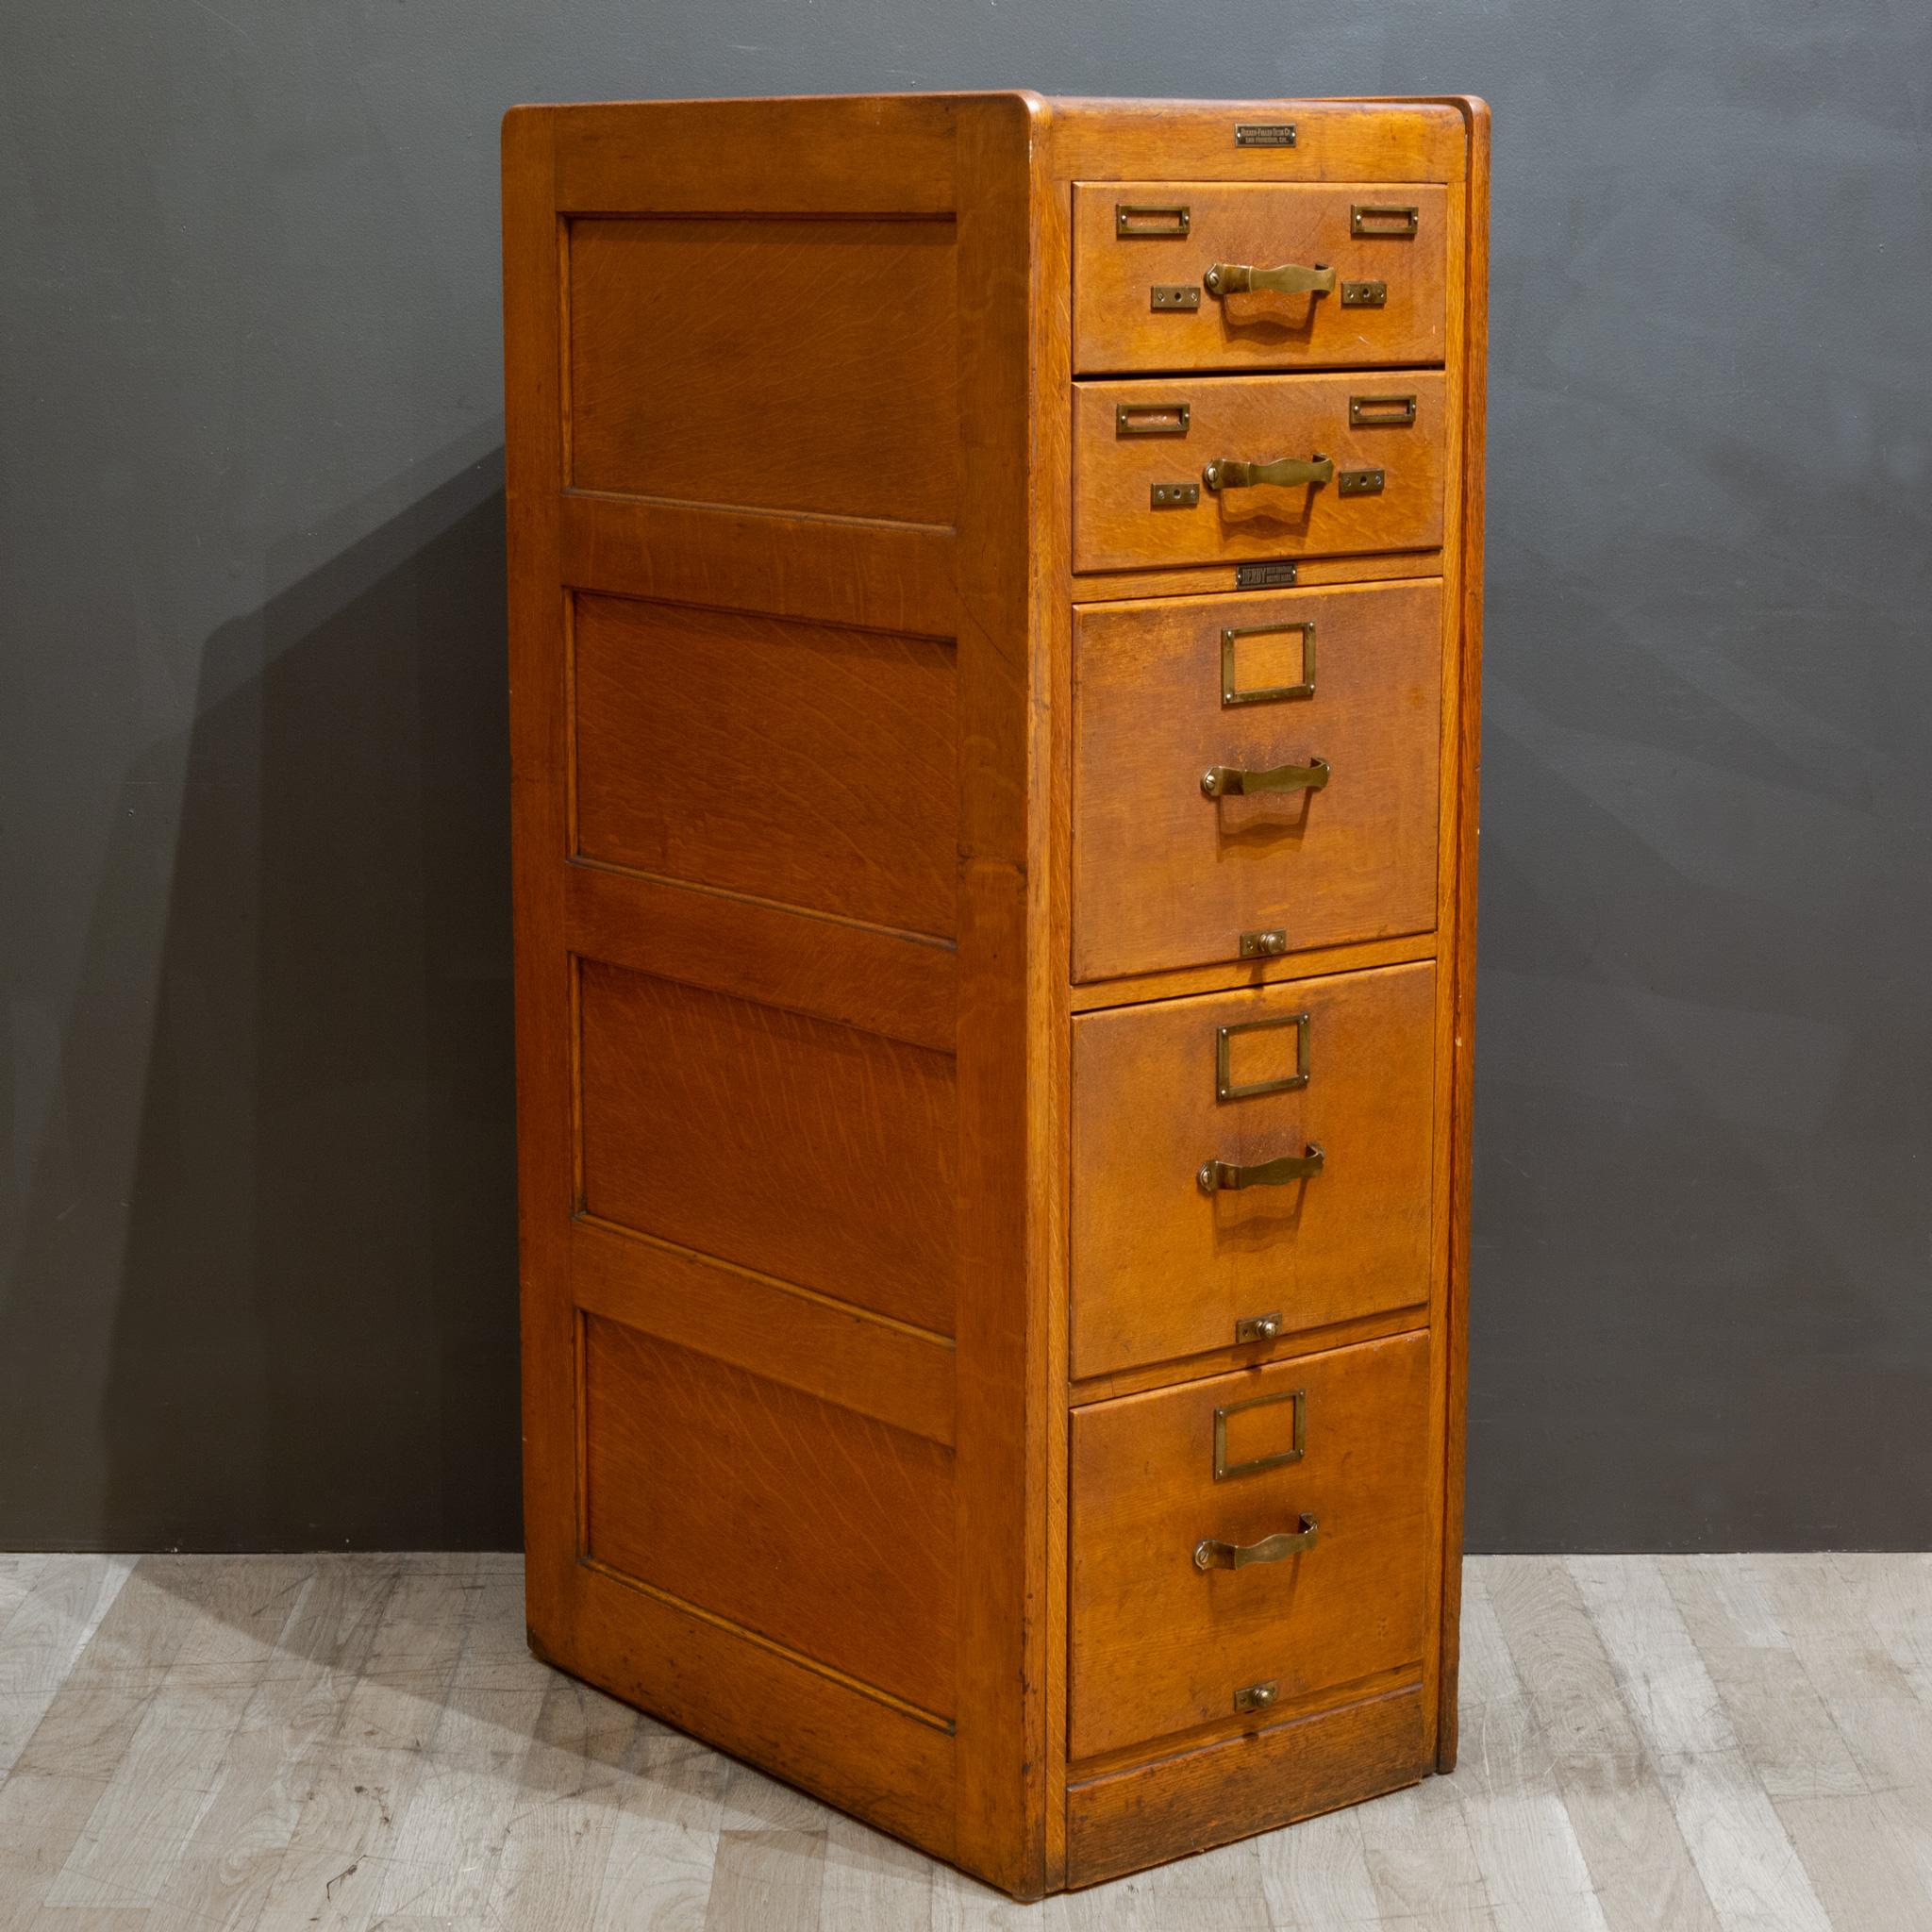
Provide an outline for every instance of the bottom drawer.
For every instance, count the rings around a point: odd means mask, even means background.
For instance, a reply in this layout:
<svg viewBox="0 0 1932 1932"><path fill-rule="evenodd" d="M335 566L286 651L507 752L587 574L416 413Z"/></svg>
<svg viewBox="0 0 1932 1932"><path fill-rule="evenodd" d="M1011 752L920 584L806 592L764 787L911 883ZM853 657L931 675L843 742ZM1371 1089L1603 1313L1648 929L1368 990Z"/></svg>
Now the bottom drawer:
<svg viewBox="0 0 1932 1932"><path fill-rule="evenodd" d="M1078 1408L1072 1418L1070 1755L1076 1760L1252 1710L1256 1722L1296 1699L1422 1659L1426 1601L1429 1337L1418 1332Z"/></svg>

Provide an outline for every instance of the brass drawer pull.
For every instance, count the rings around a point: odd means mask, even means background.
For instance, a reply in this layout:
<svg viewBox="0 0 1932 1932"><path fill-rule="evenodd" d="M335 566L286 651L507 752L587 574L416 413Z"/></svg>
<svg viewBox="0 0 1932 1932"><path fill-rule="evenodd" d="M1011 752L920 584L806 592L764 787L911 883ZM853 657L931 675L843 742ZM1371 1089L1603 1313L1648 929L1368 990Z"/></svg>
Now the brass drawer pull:
<svg viewBox="0 0 1932 1932"><path fill-rule="evenodd" d="M1291 263L1270 267L1257 267L1247 264L1213 263L1206 272L1202 281L1208 293L1216 296L1233 293L1257 292L1329 294L1338 287L1336 270L1326 265L1305 266Z"/></svg>
<svg viewBox="0 0 1932 1932"><path fill-rule="evenodd" d="M1285 1156L1270 1161L1245 1166L1210 1158L1197 1171L1197 1184L1203 1192L1211 1194L1224 1191L1237 1191L1251 1187L1282 1185L1321 1175L1326 1157L1321 1145L1309 1142L1304 1156Z"/></svg>
<svg viewBox="0 0 1932 1932"><path fill-rule="evenodd" d="M1252 1544L1233 1544L1214 1539L1204 1539L1196 1544L1192 1557L1196 1568L1204 1572L1213 1569L1238 1570L1255 1564L1278 1562L1316 1546L1319 1525L1316 1518L1301 1513L1296 1531L1277 1533Z"/></svg>
<svg viewBox="0 0 1932 1932"><path fill-rule="evenodd" d="M1334 475L1334 463L1326 455L1317 453L1306 458L1284 458L1265 462L1251 462L1229 458L1213 458L1204 467L1203 477L1209 491L1257 486L1279 487L1328 483Z"/></svg>
<svg viewBox="0 0 1932 1932"><path fill-rule="evenodd" d="M1307 765L1289 764L1258 771L1216 766L1202 774L1201 790L1208 799L1303 790L1313 791L1324 789L1331 775L1331 767L1326 760L1316 756Z"/></svg>

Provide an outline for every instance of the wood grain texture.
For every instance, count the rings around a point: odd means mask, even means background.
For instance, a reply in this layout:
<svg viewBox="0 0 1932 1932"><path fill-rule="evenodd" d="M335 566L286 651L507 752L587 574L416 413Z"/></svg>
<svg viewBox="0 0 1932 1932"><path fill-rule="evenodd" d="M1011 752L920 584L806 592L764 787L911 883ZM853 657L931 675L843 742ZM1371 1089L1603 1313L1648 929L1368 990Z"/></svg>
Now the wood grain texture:
<svg viewBox="0 0 1932 1932"><path fill-rule="evenodd" d="M1420 963L1266 989L1081 1014L1074 1023L1073 1368L1079 1377L1229 1345L1239 1320L1276 1313L1291 1330L1425 1303L1429 1289L1433 967ZM1309 1078L1306 1087L1222 1102L1215 1096L1218 1029L1308 1014ZM1196 1173L1210 1158L1247 1166L1302 1154L1311 1143L1324 1149L1324 1171L1305 1180L1204 1195ZM1293 1025L1242 1038L1243 1059L1229 1061L1237 1081L1260 1081L1294 1071Z"/></svg>
<svg viewBox="0 0 1932 1932"><path fill-rule="evenodd" d="M569 242L571 475L574 487L676 501L948 525L954 521L958 481L957 239L951 220L657 219L641 216L574 221Z"/></svg>
<svg viewBox="0 0 1932 1932"><path fill-rule="evenodd" d="M1229 184L1150 179L1078 185L1074 192L1075 366L1080 375L1234 368L1291 369L1435 363L1443 358L1445 193L1441 187L1417 184ZM1218 297L1202 286L1208 265L1225 263L1261 268L1288 264L1331 267L1339 280L1382 281L1386 298L1377 306L1344 306L1340 288L1328 293L1231 292ZM1118 207L1186 205L1191 220L1186 237L1119 233ZM1352 233L1351 209L1362 204L1407 206L1417 209L1416 232ZM1197 308L1155 310L1149 295L1153 285L1177 285L1200 291Z"/></svg>
<svg viewBox="0 0 1932 1932"><path fill-rule="evenodd" d="M742 1368L756 1371L812 1395L950 1447L954 1440L954 1351L941 1338L664 1242L578 1219L572 1233L573 1283L579 1307Z"/></svg>
<svg viewBox="0 0 1932 1932"><path fill-rule="evenodd" d="M575 610L575 816L577 853L651 874L920 934L950 937L955 926L957 779L953 650L949 641L601 596L578 596Z"/></svg>
<svg viewBox="0 0 1932 1932"><path fill-rule="evenodd" d="M586 961L581 968L583 1205L595 1217L946 1335L953 1333L958 1262L956 1084L952 1058L793 1013Z"/></svg>
<svg viewBox="0 0 1932 1932"><path fill-rule="evenodd" d="M1070 1787L1069 1882L1082 1886L1398 1788L1423 1774L1422 1693L1409 1687L1332 1711L1317 1713Z"/></svg>
<svg viewBox="0 0 1932 1932"><path fill-rule="evenodd" d="M1418 550L1441 544L1443 520L1443 377L1439 372L1410 368L1399 374L1208 376L1196 375L1085 382L1077 386L1074 404L1074 567L1077 571L1124 570L1341 552ZM1331 458L1337 470L1380 468L1386 484L1379 493L1342 496L1337 483L1209 490L1203 481L1204 466L1216 458L1260 462L1321 454ZM1115 411L1122 406L1143 409L1183 402L1190 406L1189 428L1177 436L1118 435ZM1416 398L1413 422L1350 425L1350 398L1400 392ZM1150 508L1151 486L1171 481L1200 485L1199 501L1190 508Z"/></svg>
<svg viewBox="0 0 1932 1932"><path fill-rule="evenodd" d="M1263 598L1174 599L1081 611L1074 625L1074 975L1080 982L1237 959L1242 932L1280 929L1295 950L1426 931L1435 924L1441 667L1440 586L1428 583L1356 590L1299 591ZM1203 795L1202 773L1212 766L1258 771L1322 758L1333 774L1321 790L1215 798ZM1237 690L1299 685L1310 645L1293 625L1313 625L1314 692L1309 697L1228 705L1223 700L1224 631L1240 630L1233 646Z"/></svg>
<svg viewBox="0 0 1932 1932"><path fill-rule="evenodd" d="M951 1454L942 1446L702 1354L660 1341L599 1316L585 1321L588 1557L941 1717L952 1713L956 1603Z"/></svg>
<svg viewBox="0 0 1932 1932"><path fill-rule="evenodd" d="M695 889L579 861L565 870L566 939L570 954L652 976L675 978L758 1004L792 1011L948 1055L955 1049L956 955L950 944L847 921L826 918L740 894Z"/></svg>
<svg viewBox="0 0 1932 1932"><path fill-rule="evenodd" d="M1343 1684L1420 1664L1424 1629L1423 1520L1428 1340L1414 1334L1081 1408L1074 1416L1072 1466L1072 1671L1070 1752L1079 1759L1211 1723L1253 1730L1269 1717L1237 1718L1234 1692L1270 1682L1283 1708ZM1307 1517L1319 1524L1315 1547L1279 1562L1202 1572L1192 1558L1202 1538L1253 1545ZM1287 1451L1298 1391L1307 1441L1300 1459L1218 1481L1213 1474L1215 1417L1224 1407L1231 1459Z"/></svg>

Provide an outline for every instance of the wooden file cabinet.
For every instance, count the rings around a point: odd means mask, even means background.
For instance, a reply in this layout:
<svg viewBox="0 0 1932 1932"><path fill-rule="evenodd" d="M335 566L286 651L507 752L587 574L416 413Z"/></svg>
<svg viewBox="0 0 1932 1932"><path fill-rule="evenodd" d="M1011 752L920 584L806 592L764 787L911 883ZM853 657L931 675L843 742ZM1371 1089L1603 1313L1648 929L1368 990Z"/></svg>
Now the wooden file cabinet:
<svg viewBox="0 0 1932 1932"><path fill-rule="evenodd" d="M1475 797L1488 117L1478 102L1058 103L1017 93L516 108L504 133L528 1616L541 1656L1022 1896L1087 1883L1405 1784L1455 1759Z"/></svg>

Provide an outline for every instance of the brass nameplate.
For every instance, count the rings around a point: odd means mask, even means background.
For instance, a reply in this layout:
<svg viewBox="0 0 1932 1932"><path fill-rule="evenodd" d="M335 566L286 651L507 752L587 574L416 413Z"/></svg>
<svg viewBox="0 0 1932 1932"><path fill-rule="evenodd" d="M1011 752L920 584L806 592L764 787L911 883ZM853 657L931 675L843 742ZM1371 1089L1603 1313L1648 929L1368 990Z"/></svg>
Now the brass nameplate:
<svg viewBox="0 0 1932 1932"><path fill-rule="evenodd" d="M1296 143L1296 124L1236 124L1235 142L1238 146L1271 147L1293 147Z"/></svg>
<svg viewBox="0 0 1932 1932"><path fill-rule="evenodd" d="M1234 586L1237 590L1287 588L1296 586L1298 575L1298 564L1292 560L1237 564Z"/></svg>

